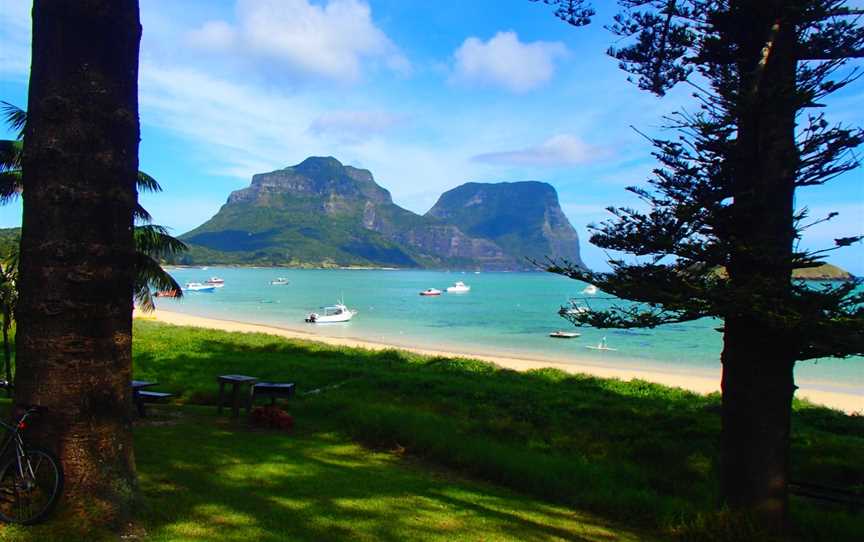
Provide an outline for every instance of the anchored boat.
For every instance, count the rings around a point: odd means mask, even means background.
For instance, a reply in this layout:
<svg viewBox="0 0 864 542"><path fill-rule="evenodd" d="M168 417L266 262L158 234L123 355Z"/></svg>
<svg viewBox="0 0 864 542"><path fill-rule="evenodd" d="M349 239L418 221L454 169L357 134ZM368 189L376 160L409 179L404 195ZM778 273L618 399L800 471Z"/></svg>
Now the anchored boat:
<svg viewBox="0 0 864 542"><path fill-rule="evenodd" d="M187 282L181 290L188 291L211 291L215 290L216 286L209 284L205 284L198 282Z"/></svg>
<svg viewBox="0 0 864 542"><path fill-rule="evenodd" d="M319 312L313 312L307 315L305 319L306 323L314 323L318 324L325 323L338 323L350 321L359 311L350 309L341 302L332 306L322 307Z"/></svg>
<svg viewBox="0 0 864 542"><path fill-rule="evenodd" d="M565 339L576 338L580 336L580 334L575 332L568 332L559 330L549 334L549 337L554 338L560 338Z"/></svg>
<svg viewBox="0 0 864 542"><path fill-rule="evenodd" d="M451 286L446 289L447 293L466 293L470 291L470 286L467 286L463 281L457 281Z"/></svg>

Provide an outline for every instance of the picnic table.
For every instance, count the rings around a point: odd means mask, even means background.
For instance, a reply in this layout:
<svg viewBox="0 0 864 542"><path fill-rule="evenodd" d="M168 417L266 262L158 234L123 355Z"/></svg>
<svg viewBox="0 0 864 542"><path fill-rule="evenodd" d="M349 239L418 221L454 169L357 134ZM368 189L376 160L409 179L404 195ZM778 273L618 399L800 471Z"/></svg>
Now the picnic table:
<svg viewBox="0 0 864 542"><path fill-rule="evenodd" d="M287 382L258 382L253 385L253 402L256 395L264 395L269 396L271 405L274 405L277 397L281 397L288 398L293 396L295 391L295 384Z"/></svg>
<svg viewBox="0 0 864 542"><path fill-rule="evenodd" d="M132 380L131 385L133 393L133 398L139 417L143 418L146 417L145 402L153 402L162 400L174 395L170 393L150 391L145 389L158 385L158 382L139 380Z"/></svg>
<svg viewBox="0 0 864 542"><path fill-rule="evenodd" d="M217 380L219 384L218 412L221 415L224 403L224 394L226 385L232 385L231 395L232 417L239 417L241 387L248 386L248 392L246 393L244 401L247 415L251 409L254 390L254 384L258 382L258 378L245 375L233 374L217 376Z"/></svg>

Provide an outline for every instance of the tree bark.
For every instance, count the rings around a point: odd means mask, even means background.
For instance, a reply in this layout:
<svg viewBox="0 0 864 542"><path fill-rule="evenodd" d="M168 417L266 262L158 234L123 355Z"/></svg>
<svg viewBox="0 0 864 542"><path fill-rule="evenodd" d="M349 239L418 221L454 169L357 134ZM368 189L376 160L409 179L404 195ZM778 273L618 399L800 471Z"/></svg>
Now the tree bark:
<svg viewBox="0 0 864 542"><path fill-rule="evenodd" d="M752 512L763 524L776 529L786 524L788 503L787 482L789 459L791 402L795 387L793 373L796 350L795 338L784 331L783 310L792 297L791 283L794 230L793 212L794 184L798 155L795 139L795 119L797 111L794 11L789 0L767 0L760 2L742 0L731 4L733 24L727 35L738 55L737 71L739 78L737 113L738 132L734 170L732 218L733 237L730 248L729 275L734 303L725 318L722 389L723 393L721 451L721 493L726 503L736 509Z"/></svg>
<svg viewBox="0 0 864 542"><path fill-rule="evenodd" d="M28 431L28 438L55 450L61 459L66 477L65 503L73 510L85 511L97 522L111 524L125 518L136 488L131 428L131 323L134 253L132 212L136 202L139 130L137 92L138 56L141 30L137 0L34 0L32 61L23 162L23 183L27 187L22 228L17 348L16 402L42 405L44 412Z"/></svg>
<svg viewBox="0 0 864 542"><path fill-rule="evenodd" d="M11 353L9 337L9 331L11 323L11 313L4 311L2 329L3 333L4 367L5 379L7 383L6 391L8 396L12 397L12 387L10 386L12 383L11 360Z"/></svg>

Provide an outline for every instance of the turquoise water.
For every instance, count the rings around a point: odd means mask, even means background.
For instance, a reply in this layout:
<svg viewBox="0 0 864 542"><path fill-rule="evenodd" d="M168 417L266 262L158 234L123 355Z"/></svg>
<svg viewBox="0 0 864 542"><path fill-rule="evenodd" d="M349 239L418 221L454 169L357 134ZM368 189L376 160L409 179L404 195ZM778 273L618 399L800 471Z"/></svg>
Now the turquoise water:
<svg viewBox="0 0 864 542"><path fill-rule="evenodd" d="M559 329L572 330L572 326L556 313L569 298L587 298L593 308L602 308L612 302L601 293L594 297L580 294L586 284L547 273L491 273L388 270L311 270L228 268L201 269L179 268L169 270L180 284L219 276L225 280L225 287L212 292L189 292L183 300L159 299L158 306L167 310L208 317L270 325L333 337L351 338L414 347L545 360L719 377L722 336L714 330L721 321L710 319L640 330L603 330L581 327L579 338L567 340L548 338L548 333ZM830 391L864 394L864 358L800 362L795 372L799 384ZM340 298L359 313L349 324L305 325L303 317L320 306L335 303ZM417 294L430 286L443 290L459 279L472 287L470 293L423 297ZM592 351L584 346L596 345L604 336L613 351ZM269 282L277 277L289 278L290 283L280 287Z"/></svg>

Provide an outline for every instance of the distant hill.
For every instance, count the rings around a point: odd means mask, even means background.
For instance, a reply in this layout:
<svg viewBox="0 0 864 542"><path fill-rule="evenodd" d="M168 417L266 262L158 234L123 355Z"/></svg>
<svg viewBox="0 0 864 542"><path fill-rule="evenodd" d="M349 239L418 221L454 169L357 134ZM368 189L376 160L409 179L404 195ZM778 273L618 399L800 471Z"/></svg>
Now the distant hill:
<svg viewBox="0 0 864 542"><path fill-rule="evenodd" d="M817 267L800 269L794 270L793 277L798 279L807 280L849 281L855 279L854 275L832 264L825 263Z"/></svg>
<svg viewBox="0 0 864 542"><path fill-rule="evenodd" d="M16 244L20 243L21 227L16 228L0 228L0 257L6 257Z"/></svg>
<svg viewBox="0 0 864 542"><path fill-rule="evenodd" d="M492 240L508 254L519 255L541 261L548 255L565 259L579 266L583 265L580 257L578 235L561 209L555 189L547 183L532 181L521 182L485 183L467 183L444 193L426 215L455 225L469 235Z"/></svg>
<svg viewBox="0 0 864 542"><path fill-rule="evenodd" d="M254 175L250 186L232 193L225 204L214 217L181 237L191 248L177 263L192 264L227 264L343 266L444 267L498 269L526 269L531 267L524 256L574 256L578 263L578 241L572 228L561 213L553 187L540 183L506 183L480 186L512 186L517 190L511 196L514 200L537 197L542 207L554 201L554 209L548 212L549 220L539 220L534 213L521 216L496 199L496 208L507 215L500 220L514 222L512 231L493 235L479 229L471 234L452 221L440 218L430 211L426 216L418 215L393 203L390 193L375 182L370 171L343 165L333 157L310 157L299 164L272 172ZM545 188L524 194L518 184L540 185ZM557 234L564 222L569 229L566 234ZM482 207L485 214L494 214L496 209Z"/></svg>
<svg viewBox="0 0 864 542"><path fill-rule="evenodd" d="M825 263L817 267L796 269L793 272L793 278L801 280L832 281L846 281L855 280L855 276L839 267ZM727 273L725 267L718 267L715 272L722 277L726 277Z"/></svg>

